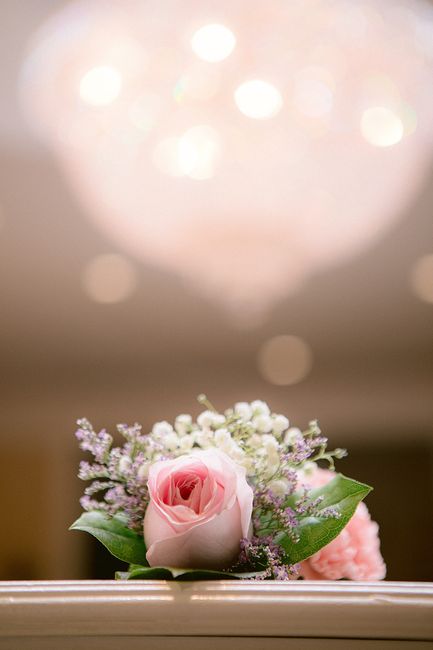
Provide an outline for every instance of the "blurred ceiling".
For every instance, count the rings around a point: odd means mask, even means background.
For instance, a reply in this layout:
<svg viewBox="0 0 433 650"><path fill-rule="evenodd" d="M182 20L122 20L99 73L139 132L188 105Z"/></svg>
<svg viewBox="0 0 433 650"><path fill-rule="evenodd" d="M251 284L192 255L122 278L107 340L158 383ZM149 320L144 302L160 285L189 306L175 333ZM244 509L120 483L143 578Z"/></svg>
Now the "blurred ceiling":
<svg viewBox="0 0 433 650"><path fill-rule="evenodd" d="M299 418L317 416L340 433L349 419L351 431L374 431L373 418L384 431L416 436L431 436L433 380L433 305L424 304L411 293L410 272L418 257L433 252L433 174L420 180L419 197L375 246L353 260L309 280L299 291L278 305L261 327L236 329L219 308L200 297L173 276L131 260L139 276L139 288L126 302L110 305L94 304L83 291L80 278L84 265L97 254L120 252L87 220L51 155L31 136L20 114L16 93L16 78L31 31L62 3L48 0L34 0L30 3L0 3L0 171L0 272L1 318L0 347L4 425L19 432L31 416L37 426L57 427L60 410L117 419L162 419L193 406L195 393L205 391L222 406L240 399L268 398L275 410L289 411ZM294 387L274 387L260 377L256 363L257 350L267 338L286 333L301 336L312 348L314 360L310 377Z"/></svg>

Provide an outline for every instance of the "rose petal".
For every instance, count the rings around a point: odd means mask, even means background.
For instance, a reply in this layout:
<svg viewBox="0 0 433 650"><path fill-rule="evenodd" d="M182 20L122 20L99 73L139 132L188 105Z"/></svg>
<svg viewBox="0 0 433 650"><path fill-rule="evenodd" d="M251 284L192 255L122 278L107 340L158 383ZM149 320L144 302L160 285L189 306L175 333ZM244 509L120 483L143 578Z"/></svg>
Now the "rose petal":
<svg viewBox="0 0 433 650"><path fill-rule="evenodd" d="M180 534L174 536L171 528L163 519L155 508L150 503L146 511L145 520L146 529L150 532L146 539L149 545L146 555L147 560L151 566L173 566L178 567L219 569L228 568L237 558L240 548L241 531L239 506L236 501L232 508L223 512L204 523Z"/></svg>

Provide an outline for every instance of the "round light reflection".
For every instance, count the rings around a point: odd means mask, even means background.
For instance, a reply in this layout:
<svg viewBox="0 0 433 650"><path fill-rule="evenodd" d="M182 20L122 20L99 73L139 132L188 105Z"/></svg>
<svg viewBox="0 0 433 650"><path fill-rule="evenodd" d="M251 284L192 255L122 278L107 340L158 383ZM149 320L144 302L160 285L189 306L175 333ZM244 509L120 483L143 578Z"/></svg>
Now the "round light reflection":
<svg viewBox="0 0 433 650"><path fill-rule="evenodd" d="M237 107L245 116L255 119L268 119L276 115L280 110L283 104L282 97L279 91L271 84L262 80L256 79L242 83L236 90L234 96Z"/></svg>
<svg viewBox="0 0 433 650"><path fill-rule="evenodd" d="M401 141L404 134L404 129L402 121L394 112L387 108L383 107L373 107L364 111L361 120L361 131L363 136L367 142L374 146L381 147L388 147L396 144Z"/></svg>
<svg viewBox="0 0 433 650"><path fill-rule="evenodd" d="M212 177L214 173L215 164L219 155L220 148L218 135L215 130L208 126L197 126L190 129L179 139L178 150L178 154L179 166L184 174L196 179L204 179Z"/></svg>
<svg viewBox="0 0 433 650"><path fill-rule="evenodd" d="M79 91L82 101L92 106L103 106L111 103L119 96L122 85L122 78L120 73L117 69L110 66L99 66L91 69L83 76L80 82Z"/></svg>
<svg viewBox="0 0 433 650"><path fill-rule="evenodd" d="M84 289L90 298L97 302L102 303L109 304L121 302L127 299L133 292L136 286L136 274L130 263L123 256L115 254L106 254L95 257L86 267L83 272L82 280Z"/></svg>
<svg viewBox="0 0 433 650"><path fill-rule="evenodd" d="M211 126L200 125L188 129L182 136L166 138L158 144L154 152L153 161L159 170L171 176L187 176L194 179L201 180L211 178L215 172L215 167L220 155L220 139L218 134Z"/></svg>
<svg viewBox="0 0 433 650"><path fill-rule="evenodd" d="M309 373L312 367L313 359L312 351L310 347L304 340L299 337L291 335L280 335L272 338L266 341L259 350L257 362L261 374L267 381L275 385L283 386L296 384L303 380Z"/></svg>
<svg viewBox="0 0 433 650"><path fill-rule="evenodd" d="M420 258L415 264L412 271L411 278L412 286L415 294L423 301L429 303L433 303L433 253Z"/></svg>
<svg viewBox="0 0 433 650"><path fill-rule="evenodd" d="M209 24L196 31L191 40L191 46L195 54L201 59L208 62L218 62L223 60L229 56L235 47L236 41L234 34L227 28L220 24Z"/></svg>

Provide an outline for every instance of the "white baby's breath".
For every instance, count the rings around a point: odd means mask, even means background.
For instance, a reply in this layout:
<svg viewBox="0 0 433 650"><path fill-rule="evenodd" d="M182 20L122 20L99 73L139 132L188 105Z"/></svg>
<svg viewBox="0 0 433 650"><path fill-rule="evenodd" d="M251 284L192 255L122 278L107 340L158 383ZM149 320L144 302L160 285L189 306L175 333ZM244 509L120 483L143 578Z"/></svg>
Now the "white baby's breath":
<svg viewBox="0 0 433 650"><path fill-rule="evenodd" d="M289 449L304 440L304 434L299 428L290 427L288 417L277 413L271 413L269 406L264 401L238 402L222 414L216 411L211 403L202 395L199 401L206 409L199 414L195 422L190 414L181 414L175 418L174 427L166 421L157 422L152 429L153 438L160 443L149 447L148 460L153 463L156 459L193 453L208 449L216 448L223 452L239 465L245 468L247 476L266 485L276 497L281 497L288 492L290 480L286 475L288 454L299 452ZM295 461L298 466L297 470L306 482L317 464L302 459ZM149 468L145 465L139 469L139 476L145 477ZM314 431L318 430L317 422L311 422Z"/></svg>
<svg viewBox="0 0 433 650"><path fill-rule="evenodd" d="M233 442L228 452L232 459L239 463L245 458L245 452L237 443Z"/></svg>
<svg viewBox="0 0 433 650"><path fill-rule="evenodd" d="M248 422L252 418L253 412L251 405L246 402L239 402L235 404L234 409L235 414L239 416L244 422Z"/></svg>
<svg viewBox="0 0 433 650"><path fill-rule="evenodd" d="M173 433L173 428L171 424L169 422L165 421L159 421L161 422L157 422L153 425L152 432L155 437L160 438L164 437L169 434Z"/></svg>
<svg viewBox="0 0 433 650"><path fill-rule="evenodd" d="M268 415L262 414L264 415L258 415L253 418L252 423L254 427L258 432L263 433L269 433L272 429L273 425L271 417Z"/></svg>
<svg viewBox="0 0 433 650"><path fill-rule="evenodd" d="M131 459L128 455L124 455L120 457L119 464L118 466L120 474L124 474L127 473L131 465Z"/></svg>
<svg viewBox="0 0 433 650"><path fill-rule="evenodd" d="M258 449L262 444L262 436L255 433L253 434L252 434L248 440L248 445L253 449Z"/></svg>
<svg viewBox="0 0 433 650"><path fill-rule="evenodd" d="M173 451L178 448L179 444L179 439L178 435L174 432L172 432L164 437L163 442L165 446L168 450Z"/></svg>
<svg viewBox="0 0 433 650"><path fill-rule="evenodd" d="M181 436L179 440L179 447L182 452L187 452L191 450L193 446L194 442L194 438L191 434L187 434L182 436Z"/></svg>
<svg viewBox="0 0 433 650"><path fill-rule="evenodd" d="M211 444L211 434L209 430L207 430L197 429L193 434L194 441L203 449L204 449L208 448Z"/></svg>
<svg viewBox="0 0 433 650"><path fill-rule="evenodd" d="M178 435L182 436L189 432L192 423L192 419L191 415L187 414L182 414L176 417L174 427Z"/></svg>
<svg viewBox="0 0 433 650"><path fill-rule="evenodd" d="M224 415L214 412L215 411L206 410L201 413L197 418L197 423L200 427L205 429L208 428L216 428L220 427L225 424L225 419Z"/></svg>
<svg viewBox="0 0 433 650"><path fill-rule="evenodd" d="M280 478L282 479L277 479L270 482L268 487L276 497L283 497L288 494L289 486L289 482L284 478Z"/></svg>
<svg viewBox="0 0 433 650"><path fill-rule="evenodd" d="M289 422L288 418L283 415L276 415L273 417L272 424L272 430L275 435L280 436L289 426Z"/></svg>
<svg viewBox="0 0 433 650"><path fill-rule="evenodd" d="M220 426L224 425L226 420L224 415L218 413L214 413L214 416L212 426L215 428L222 427Z"/></svg>
<svg viewBox="0 0 433 650"><path fill-rule="evenodd" d="M265 461L264 474L267 479L271 478L278 472L280 465L280 459L279 454L275 451L265 454Z"/></svg>
<svg viewBox="0 0 433 650"><path fill-rule="evenodd" d="M251 403L251 408L253 412L253 415L270 415L270 409L266 402L260 400L256 400L252 402Z"/></svg>
<svg viewBox="0 0 433 650"><path fill-rule="evenodd" d="M312 461L308 461L303 464L302 469L303 474L307 477L307 478L311 476L316 472L317 468L318 467L316 463Z"/></svg>
<svg viewBox="0 0 433 650"><path fill-rule="evenodd" d="M225 428L220 428L215 431L214 439L216 446L227 453L232 448L233 442L230 432Z"/></svg>
<svg viewBox="0 0 433 650"><path fill-rule="evenodd" d="M302 438L302 433L300 429L295 427L290 427L292 428L289 428L284 437L284 443L287 445L292 445L298 440Z"/></svg>
<svg viewBox="0 0 433 650"><path fill-rule="evenodd" d="M250 456L244 455L244 456L241 460L240 458L239 464L245 468L247 476L254 476L256 473L255 463L254 459Z"/></svg>
<svg viewBox="0 0 433 650"><path fill-rule="evenodd" d="M150 465L152 463L148 462L144 462L138 469L137 471L137 475L138 479L142 482L146 481L148 477Z"/></svg>
<svg viewBox="0 0 433 650"><path fill-rule="evenodd" d="M266 434L262 436L262 443L264 448L267 453L273 453L277 451L279 446L278 442L274 436L269 434Z"/></svg>

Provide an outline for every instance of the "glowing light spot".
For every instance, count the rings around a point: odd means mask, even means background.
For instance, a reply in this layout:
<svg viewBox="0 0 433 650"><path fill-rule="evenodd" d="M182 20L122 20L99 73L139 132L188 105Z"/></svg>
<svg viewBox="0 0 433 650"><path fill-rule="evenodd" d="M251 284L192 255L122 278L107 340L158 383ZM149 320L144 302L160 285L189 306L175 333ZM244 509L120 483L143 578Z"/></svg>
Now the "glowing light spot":
<svg viewBox="0 0 433 650"><path fill-rule="evenodd" d="M400 113L404 129L404 135L407 136L412 134L416 131L417 125L417 116L416 112L413 107L407 104L402 104L399 111Z"/></svg>
<svg viewBox="0 0 433 650"><path fill-rule="evenodd" d="M222 25L218 24L209 24L196 31L191 40L191 46L195 54L201 59L208 62L218 62L223 60L229 56L235 47L236 41L234 34L229 29Z"/></svg>
<svg viewBox="0 0 433 650"><path fill-rule="evenodd" d="M109 66L99 66L91 69L83 76L80 82L79 92L82 101L92 106L104 106L113 102L119 96L122 85L122 78L118 70Z"/></svg>
<svg viewBox="0 0 433 650"><path fill-rule="evenodd" d="M91 261L84 270L82 280L84 289L90 298L99 303L111 304L120 302L126 300L133 292L136 286L136 275L134 270L129 261L120 255L114 254L99 255Z"/></svg>
<svg viewBox="0 0 433 650"><path fill-rule="evenodd" d="M312 367L313 359L311 348L304 340L296 336L290 335L282 335L271 338L263 344L258 353L258 367L263 377L269 382L275 385L292 385L300 382L308 375Z"/></svg>
<svg viewBox="0 0 433 650"><path fill-rule="evenodd" d="M236 104L240 111L248 117L255 119L267 119L276 115L281 109L283 102L280 92L270 83L257 79L242 83L236 90L234 95Z"/></svg>
<svg viewBox="0 0 433 650"><path fill-rule="evenodd" d="M361 131L363 136L367 142L374 146L381 147L388 147L396 144L401 141L404 134L404 128L401 119L392 111L384 107L373 107L364 111L361 121Z"/></svg>
<svg viewBox="0 0 433 650"><path fill-rule="evenodd" d="M188 176L195 179L202 180L210 178L214 175L216 164L220 156L221 147L219 135L211 126L199 125L188 130L179 138L173 137L162 140L157 146L154 152L153 161L159 170L171 176Z"/></svg>
<svg viewBox="0 0 433 650"><path fill-rule="evenodd" d="M414 293L416 294L418 298L425 302L433 304L433 253L420 258L415 264L412 270L411 277L411 282Z"/></svg>
<svg viewBox="0 0 433 650"><path fill-rule="evenodd" d="M183 173L189 177L201 180L214 176L215 166L220 153L220 140L217 132L212 128L208 126L197 126L190 129L179 139L178 148L178 156L179 166Z"/></svg>

